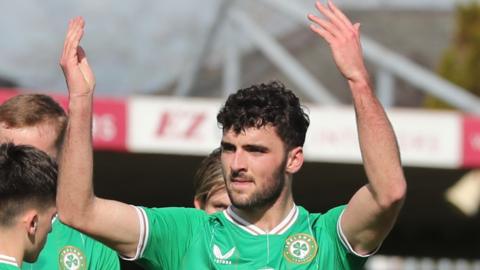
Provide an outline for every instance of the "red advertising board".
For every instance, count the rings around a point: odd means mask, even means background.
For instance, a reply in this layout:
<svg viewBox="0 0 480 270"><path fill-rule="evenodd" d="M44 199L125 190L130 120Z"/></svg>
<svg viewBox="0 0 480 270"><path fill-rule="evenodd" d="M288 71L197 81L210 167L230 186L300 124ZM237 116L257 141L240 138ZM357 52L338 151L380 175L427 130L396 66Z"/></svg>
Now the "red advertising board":
<svg viewBox="0 0 480 270"><path fill-rule="evenodd" d="M18 92L10 89L0 88L0 104L1 104L6 100L18 94Z"/></svg>
<svg viewBox="0 0 480 270"><path fill-rule="evenodd" d="M96 98L94 102L93 130L94 146L96 149L100 149L122 151L126 151L126 132L127 128L126 121L126 104L124 100L106 99Z"/></svg>
<svg viewBox="0 0 480 270"><path fill-rule="evenodd" d="M126 144L126 102L122 99L117 99L97 97L94 100L93 133L93 141L95 149L106 150L123 151L127 151ZM21 93L27 93L22 91L0 91L0 103L2 103L9 98ZM62 107L67 108L68 100L65 95L51 94L51 95Z"/></svg>
<svg viewBox="0 0 480 270"><path fill-rule="evenodd" d="M463 167L480 167L480 117L469 116L465 116L463 120Z"/></svg>

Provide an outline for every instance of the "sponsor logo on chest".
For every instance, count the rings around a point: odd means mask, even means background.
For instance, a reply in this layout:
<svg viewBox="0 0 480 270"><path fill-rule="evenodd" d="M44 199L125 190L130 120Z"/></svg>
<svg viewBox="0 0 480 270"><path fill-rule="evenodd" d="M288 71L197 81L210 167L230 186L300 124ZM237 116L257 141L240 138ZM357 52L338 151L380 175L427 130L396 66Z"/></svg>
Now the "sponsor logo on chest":
<svg viewBox="0 0 480 270"><path fill-rule="evenodd" d="M213 253L215 258L215 262L219 264L229 265L233 263L231 261L230 259L233 255L236 249L235 247L232 248L224 254L222 252L218 246L214 244L213 247Z"/></svg>
<svg viewBox="0 0 480 270"><path fill-rule="evenodd" d="M316 255L318 250L318 246L315 240L311 235L303 233L300 233L289 236L285 241L283 254L286 259L290 262L296 264L304 264L310 262Z"/></svg>
<svg viewBox="0 0 480 270"><path fill-rule="evenodd" d="M72 246L66 246L61 249L61 250L59 254L59 262L58 260L60 270L85 270L86 268L86 259L84 254L79 248Z"/></svg>

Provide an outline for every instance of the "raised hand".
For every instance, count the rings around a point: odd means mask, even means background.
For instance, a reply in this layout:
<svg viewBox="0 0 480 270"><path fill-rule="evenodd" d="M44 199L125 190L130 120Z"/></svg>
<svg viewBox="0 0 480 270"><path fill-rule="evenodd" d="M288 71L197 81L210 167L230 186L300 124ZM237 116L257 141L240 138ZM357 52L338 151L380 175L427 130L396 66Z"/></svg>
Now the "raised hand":
<svg viewBox="0 0 480 270"><path fill-rule="evenodd" d="M69 91L70 97L76 96L89 95L93 93L95 86L95 77L87 61L84 50L79 45L80 41L83 35L85 23L82 17L77 17L69 21L68 29L64 43L63 51L60 60L60 65L64 74Z"/></svg>
<svg viewBox="0 0 480 270"><path fill-rule="evenodd" d="M325 39L331 48L334 60L341 73L351 82L356 82L368 80L368 74L365 67L363 59L360 38L359 23L354 24L329 0L326 6L317 1L316 8L324 17L324 19L312 14L308 15L309 20L313 23L310 27L310 29Z"/></svg>
<svg viewBox="0 0 480 270"><path fill-rule="evenodd" d="M347 78L352 94L355 109L359 140L362 157L369 183L358 190L349 202L340 222L343 233L353 252L362 255L369 254L379 247L392 228L403 204L406 192L406 184L401 165L398 147L396 141L395 135L384 110L374 93L370 85L367 71L363 60L358 23L354 24L329 0L326 6L317 2L316 7L323 16L322 18L309 14L308 18L313 22L311 29L326 40L332 51L334 60L341 73Z"/></svg>

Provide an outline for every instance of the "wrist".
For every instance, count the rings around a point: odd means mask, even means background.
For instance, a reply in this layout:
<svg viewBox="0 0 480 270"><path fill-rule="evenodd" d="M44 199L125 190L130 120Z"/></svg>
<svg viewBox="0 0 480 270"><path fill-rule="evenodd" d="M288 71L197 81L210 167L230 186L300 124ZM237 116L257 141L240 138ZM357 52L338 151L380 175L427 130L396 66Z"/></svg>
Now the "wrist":
<svg viewBox="0 0 480 270"><path fill-rule="evenodd" d="M74 94L70 93L68 102L69 106L68 106L70 111L75 110L83 110L92 106L93 100L93 95L92 91L87 93L76 93Z"/></svg>
<svg viewBox="0 0 480 270"><path fill-rule="evenodd" d="M83 99L87 98L88 99L93 98L94 89L91 90L83 91L84 92L80 91L75 93L69 92L69 99Z"/></svg>
<svg viewBox="0 0 480 270"><path fill-rule="evenodd" d="M353 79L348 79L348 83L352 91L357 91L362 89L365 90L372 90L371 86L370 81L367 74L367 76L361 76L357 78Z"/></svg>

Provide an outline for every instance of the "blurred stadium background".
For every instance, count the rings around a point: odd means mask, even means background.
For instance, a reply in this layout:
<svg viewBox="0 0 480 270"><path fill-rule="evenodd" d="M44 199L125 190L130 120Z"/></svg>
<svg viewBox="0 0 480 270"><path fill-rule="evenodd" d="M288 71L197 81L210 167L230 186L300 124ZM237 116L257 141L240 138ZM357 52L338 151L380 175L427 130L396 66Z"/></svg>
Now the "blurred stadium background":
<svg viewBox="0 0 480 270"><path fill-rule="evenodd" d="M297 202L313 212L321 212L346 201L366 180L360 160L353 113L346 85L333 64L327 45L309 32L305 15L313 10L313 0L271 0L137 1L14 1L0 0L0 60L0 101L20 92L41 92L54 95L62 104L66 104L64 81L57 64L68 19L76 15L85 16L87 27L83 43L97 77L97 98L95 102L95 186L100 196L146 206L192 206L192 179L200 159L217 146L221 134L215 123L215 115L224 97L237 88L264 81L278 79L297 92L308 105L312 120L306 147L307 163L295 179L294 191ZM352 19L362 23L364 53L380 99L386 107L398 135L409 186L408 199L396 226L377 255L370 260L365 270L402 269L480 270L480 219L478 212L480 199L480 113L479 84L464 84L460 76L480 73L480 64L473 64L462 70L462 63L470 62L479 63L480 47L477 34L470 46L460 30L459 7L471 7L472 13L465 12L474 35L480 32L480 15L475 15L476 1L418 0L336 0ZM478 55L463 53L453 59L471 59L450 67L459 76L449 76L443 67L447 53L457 47L462 52L479 51ZM124 263L124 269L138 269L133 263Z"/></svg>

